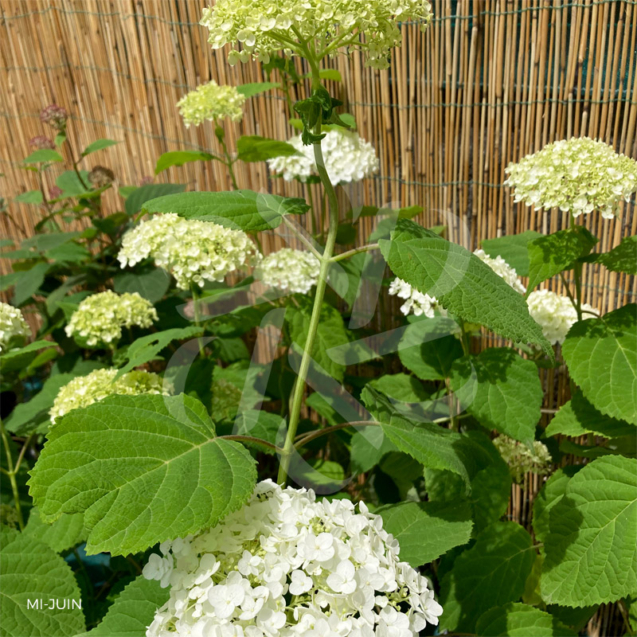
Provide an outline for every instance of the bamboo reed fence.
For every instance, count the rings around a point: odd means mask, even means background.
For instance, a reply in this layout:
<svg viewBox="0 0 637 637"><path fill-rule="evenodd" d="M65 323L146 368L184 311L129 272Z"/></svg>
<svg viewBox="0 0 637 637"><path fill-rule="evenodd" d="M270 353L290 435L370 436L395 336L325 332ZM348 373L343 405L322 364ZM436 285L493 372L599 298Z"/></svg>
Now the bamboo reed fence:
<svg viewBox="0 0 637 637"><path fill-rule="evenodd" d="M365 67L358 55L336 58L329 63L341 73L344 82L330 84L357 122L361 135L375 145L382 165L378 176L341 192L342 202L424 206L421 221L428 225L447 224L450 238L472 249L485 239L532 229L548 233L565 226L565 213L536 210L514 204L504 183L506 165L554 140L585 135L603 140L625 155L637 157L635 76L637 72L637 0L432 0L435 18L424 35L415 23L403 23L404 45L393 53L391 68L383 73ZM32 174L22 170L18 161L29 153L29 138L45 133L38 117L41 107L54 102L70 111L69 140L75 152L97 138L107 137L122 142L96 156L95 162L113 168L121 185L135 185L153 173L157 157L168 150L217 148L212 127L185 128L174 105L183 94L209 79L235 85L267 79L257 63L229 67L222 51L210 51L206 31L199 23L202 0L0 0L0 113L4 121L0 141L0 194L7 199L35 187ZM296 133L288 123L290 113L284 95L276 92L252 98L243 122L226 128L230 148L240 134L256 134L283 140ZM584 275L585 301L606 312L636 299L635 278L587 265ZM154 181L187 183L191 190L225 190L231 185L221 165L194 163L162 173ZM585 222L600 239L599 250L611 249L626 235L637 233L634 201L624 206L620 217L610 222L591 214ZM305 187L271 178L264 163L238 166L239 187L305 197ZM12 203L9 210L17 225L4 216L0 221L3 236L20 239L19 225L29 235L40 215L34 207ZM514 489L509 516L528 525L531 500L541 485L537 477L527 476L524 487ZM587 627L590 636L612 635L622 619L616 606L603 607ZM563 405L570 391L562 373L545 372L548 410ZM123 205L114 189L105 202L108 213ZM263 242L266 252L282 243L274 235ZM363 240L372 228L364 219L358 239ZM293 96L302 95L307 87L297 86ZM551 288L564 294L560 281Z"/></svg>

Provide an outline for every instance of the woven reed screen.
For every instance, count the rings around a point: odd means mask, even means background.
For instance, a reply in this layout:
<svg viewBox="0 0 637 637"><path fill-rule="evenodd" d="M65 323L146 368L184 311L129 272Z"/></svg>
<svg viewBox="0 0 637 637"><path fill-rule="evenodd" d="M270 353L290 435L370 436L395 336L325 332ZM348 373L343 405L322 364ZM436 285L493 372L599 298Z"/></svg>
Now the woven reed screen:
<svg viewBox="0 0 637 637"><path fill-rule="evenodd" d="M637 3L633 0L433 0L435 19L424 35L417 24L403 24L404 45L394 53L390 71L379 72L365 68L358 56L332 60L345 81L331 86L356 118L362 136L374 143L382 162L379 176L342 192L343 201L424 206L424 224L447 224L452 239L474 249L482 239L525 230L555 231L566 222L564 213L537 211L513 204L503 182L506 165L554 140L585 135L601 139L626 155L637 156L635 75L637 71ZM102 136L122 141L93 160L114 169L121 185L137 184L153 171L158 155L172 149L216 149L212 127L185 129L174 105L181 95L212 78L220 83L239 84L266 79L256 63L229 68L222 53L209 50L206 30L198 25L203 0L0 0L0 110L2 117L0 193L5 199L35 187L32 174L22 171L17 162L29 152L28 139L44 132L37 115L42 107L54 101L71 111L70 142L75 151ZM230 148L239 134L258 134L283 140L292 135L286 102L281 93L252 98L243 124L227 128ZM586 301L606 312L635 298L635 279L591 266L585 272ZM197 163L163 172L156 180L186 183L194 190L221 190L231 188L222 166ZM599 249L608 250L625 235L637 233L634 202L623 207L621 218L608 223L595 214L586 219L590 229L601 239ZM302 186L271 179L264 164L239 167L240 187L305 196ZM39 215L35 208L15 205L10 208L17 226L2 218L2 234L19 239L18 225L30 234ZM533 496L540 484L531 475L523 489L515 489L510 516L527 524ZM562 374L550 372L543 379L550 389L545 407L552 410L565 402L569 390ZM608 606L588 626L591 635L610 635L618 618L616 606ZM105 203L109 213L122 204L113 190ZM281 241L272 236L265 241L266 252ZM361 240L371 228L362 227Z"/></svg>

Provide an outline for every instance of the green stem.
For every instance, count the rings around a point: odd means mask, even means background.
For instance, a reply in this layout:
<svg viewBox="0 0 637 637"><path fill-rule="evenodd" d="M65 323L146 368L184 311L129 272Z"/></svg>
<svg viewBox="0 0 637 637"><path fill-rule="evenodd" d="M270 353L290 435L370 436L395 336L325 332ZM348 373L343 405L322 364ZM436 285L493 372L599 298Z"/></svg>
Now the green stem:
<svg viewBox="0 0 637 637"><path fill-rule="evenodd" d="M575 296L575 307L578 317L578 321L582 321L582 272L583 266L581 262L577 261L576 260L574 268ZM575 216L571 213L571 228L574 229L578 225L575 220Z"/></svg>
<svg viewBox="0 0 637 637"><path fill-rule="evenodd" d="M308 371L310 366L312 349L314 344L319 323L331 260L334 250L339 218L338 202L335 190L332 184L326 169L320 142L314 144L314 154L318 172L329 202L329 225L324 252L320 260L320 271L317 283L313 308L307 337L298 375L295 384L291 405L289 425L283 450L281 454L281 461L278 476L278 484L285 485L294 449L294 442L298 427ZM321 86L318 62L309 54L307 60L312 70L312 87L315 91ZM317 135L321 133L322 123L319 118L314 131Z"/></svg>
<svg viewBox="0 0 637 637"><path fill-rule="evenodd" d="M16 477L16 473L17 469L14 468L8 437L3 423L0 419L0 433L5 450L7 461L8 472L6 472L9 478L11 485L19 527L22 531L24 528L24 520L21 508L19 492Z"/></svg>
<svg viewBox="0 0 637 637"><path fill-rule="evenodd" d="M314 208L314 204L312 188L312 184L307 184L308 201L310 206L312 227L312 231L315 238L318 236L318 225L316 217L316 212Z"/></svg>
<svg viewBox="0 0 637 637"><path fill-rule="evenodd" d="M198 327L202 327L200 311L199 303L199 299L197 291L197 285L192 283L191 288L191 292L193 301L194 317L195 323ZM201 357L204 358L205 356L205 352L202 337L199 335L198 340L199 349Z"/></svg>
<svg viewBox="0 0 637 637"><path fill-rule="evenodd" d="M375 243L353 249L341 254L332 257L332 262L336 262L352 257L357 254L374 250L379 248L379 244Z"/></svg>
<svg viewBox="0 0 637 637"><path fill-rule="evenodd" d="M311 252L319 259L323 258L321 254L313 245L294 225L285 215L283 218L283 222L293 233L308 249Z"/></svg>

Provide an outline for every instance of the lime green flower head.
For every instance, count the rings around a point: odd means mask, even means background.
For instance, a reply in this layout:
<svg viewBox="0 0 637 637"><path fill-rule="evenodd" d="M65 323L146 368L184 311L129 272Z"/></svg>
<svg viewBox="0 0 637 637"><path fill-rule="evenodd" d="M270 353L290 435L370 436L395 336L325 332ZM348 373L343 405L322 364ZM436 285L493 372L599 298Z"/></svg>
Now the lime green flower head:
<svg viewBox="0 0 637 637"><path fill-rule="evenodd" d="M31 336L31 332L20 310L4 302L0 302L0 353L8 349L14 345L20 345Z"/></svg>
<svg viewBox="0 0 637 637"><path fill-rule="evenodd" d="M86 407L111 395L169 394L171 388L163 383L162 378L156 374L140 370L130 371L114 381L118 369L98 369L85 376L77 377L73 379L59 390L49 414L53 424L65 414L74 409Z"/></svg>
<svg viewBox="0 0 637 637"><path fill-rule="evenodd" d="M335 54L341 46L363 51L368 66L381 69L388 68L388 58L391 48L400 45L402 38L397 21L419 20L424 31L432 18L431 5L427 0L217 0L213 7L204 9L201 24L210 30L209 42L215 50L229 44L233 45L228 58L230 63L244 62L253 57L267 63L272 54L281 51L306 57L309 50L315 51L314 55L319 58Z"/></svg>
<svg viewBox="0 0 637 637"><path fill-rule="evenodd" d="M549 451L545 444L539 441L534 441L530 448L525 444L515 440L505 435L499 435L493 442L503 459L509 467L510 472L515 482L521 483L526 473L534 473L538 475L548 475L551 471L551 467L552 459Z"/></svg>
<svg viewBox="0 0 637 637"><path fill-rule="evenodd" d="M505 169L509 176L504 185L514 188L514 201L546 209L559 208L565 212L569 212L575 217L598 210L604 218L611 219L616 215L620 200L629 201L631 196L637 189L637 161L616 153L612 147L600 141L584 137L564 140L549 144L540 151L525 157L517 163L512 163Z"/></svg>
<svg viewBox="0 0 637 637"><path fill-rule="evenodd" d="M231 86L220 86L215 81L211 81L186 94L177 104L181 115L187 128L193 125L197 126L206 121L216 121L227 118L234 122L242 121L243 113L243 106L246 100L245 96L238 92L236 88Z"/></svg>

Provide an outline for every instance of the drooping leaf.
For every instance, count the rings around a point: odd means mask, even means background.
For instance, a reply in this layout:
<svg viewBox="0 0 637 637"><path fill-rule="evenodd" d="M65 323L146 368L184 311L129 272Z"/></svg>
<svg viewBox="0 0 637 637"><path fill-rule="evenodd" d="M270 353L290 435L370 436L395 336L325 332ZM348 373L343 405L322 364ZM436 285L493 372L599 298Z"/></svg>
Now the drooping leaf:
<svg viewBox="0 0 637 637"><path fill-rule="evenodd" d="M100 139L93 142L86 147L82 153L82 158L90 154L110 147L119 143L118 141L107 139Z"/></svg>
<svg viewBox="0 0 637 637"><path fill-rule="evenodd" d="M464 357L454 363L451 375L451 386L460 402L461 406L471 414L487 429L495 429L517 440L530 443L534 438L535 428L540 419L543 393L536 365L531 361L524 359L511 349L505 348L488 348L476 356Z"/></svg>
<svg viewBox="0 0 637 637"><path fill-rule="evenodd" d="M564 358L568 366L571 376L580 387L587 400L603 414L637 424L637 305L629 304L602 317L583 320L573 325L567 336L562 348Z"/></svg>
<svg viewBox="0 0 637 637"><path fill-rule="evenodd" d="M262 231L277 227L281 222L284 214L304 214L309 208L304 200L296 198L286 198L266 193L257 193L248 189L228 192L190 192L177 195L168 195L146 202L143 209L149 212L175 213L184 218L212 222L229 228L252 232Z"/></svg>
<svg viewBox="0 0 637 637"><path fill-rule="evenodd" d="M470 508L466 503L458 502L452 504L429 502L424 503L404 502L399 504L386 506L377 510L383 519L383 528L397 539L400 545L399 560L408 562L414 568L435 560L452 548L466 544L471 538L472 525Z"/></svg>
<svg viewBox="0 0 637 637"><path fill-rule="evenodd" d="M578 607L601 603L608 603L637 592L637 460L616 456L609 456L593 460L568 481L563 495L550 511L544 549L546 557L541 582L541 591L545 602Z"/></svg>
<svg viewBox="0 0 637 637"><path fill-rule="evenodd" d="M137 293L154 304L163 298L170 286L171 278L169 274L163 269L154 267L149 267L141 271L133 272L126 271L116 275L113 279L114 290L119 294L128 293Z"/></svg>
<svg viewBox="0 0 637 637"><path fill-rule="evenodd" d="M576 437L590 433L594 433L609 438L631 435L637 433L636 427L623 421L601 414L584 396L581 391L577 390L572 399L561 407L545 430L545 436L551 436L559 434Z"/></svg>
<svg viewBox="0 0 637 637"><path fill-rule="evenodd" d="M285 427L285 419L277 414L266 412L262 410L251 410L243 411L238 415L234 425L233 433L236 434L254 437L269 442L274 445L282 446L284 441ZM246 445L263 452L274 454L275 450L269 449L261 445L244 442Z"/></svg>
<svg viewBox="0 0 637 637"><path fill-rule="evenodd" d="M2 574L2 593L0 600L1 633L3 637L72 637L85 629L82 610L73 604L81 603L80 593L72 571L68 564L47 545L27 535L2 525L0 529L0 570ZM27 607L27 601L32 603L41 601L42 607ZM58 602L49 608L53 595Z"/></svg>
<svg viewBox="0 0 637 637"><path fill-rule="evenodd" d="M187 396L138 395L134 396L112 396L86 408L71 411L49 432L48 440L31 474L30 489L43 521L52 522L64 514L83 513L88 535L87 554L106 551L116 554L133 553L168 539L184 536L215 524L226 515L242 506L252 493L256 478L254 462L246 449L238 443L215 437L215 427L202 404Z"/></svg>
<svg viewBox="0 0 637 637"><path fill-rule="evenodd" d="M531 317L523 297L515 291L487 265L464 248L448 241L408 220L399 219L390 240L380 239L379 246L392 271L419 291L436 297L446 309L472 323L480 324L513 341L540 345L549 356L553 357L551 347L542 334L541 328Z"/></svg>
<svg viewBox="0 0 637 637"><path fill-rule="evenodd" d="M51 524L47 524L42 521L37 506L31 509L29 520L23 533L46 544L56 552L60 553L72 548L86 539L86 532L83 521L84 515L80 513L64 515Z"/></svg>
<svg viewBox="0 0 637 637"><path fill-rule="evenodd" d="M20 194L14 197L14 201L18 203L31 204L41 204L43 201L43 196L41 190L31 190Z"/></svg>
<svg viewBox="0 0 637 637"><path fill-rule="evenodd" d="M44 282L45 277L52 266L46 262L38 262L28 270L15 273L19 275L11 282L14 286L14 292L12 298L12 303L17 306L20 306L37 293Z"/></svg>
<svg viewBox="0 0 637 637"><path fill-rule="evenodd" d="M513 268L519 276L525 277L529 275L529 262L528 247L529 243L544 235L533 230L529 230L518 234L491 239L483 240L481 245L486 254L493 258L500 256Z"/></svg>
<svg viewBox="0 0 637 637"><path fill-rule="evenodd" d="M440 630L474 633L478 618L487 610L519 599L524 591L525 583L531 571L536 554L533 549L531 535L521 526L512 522L497 522L486 529L479 535L474 545L465 551L455 560L452 570L443 576L441 584L440 602L444 609L440 624Z"/></svg>
<svg viewBox="0 0 637 637"><path fill-rule="evenodd" d="M549 637L576 637L576 633L565 626L554 616L535 607L519 603L511 603L488 610L480 617L477 623L477 634L492 637Z"/></svg>
<svg viewBox="0 0 637 637"><path fill-rule="evenodd" d="M272 82L261 82L259 83L249 83L238 86L236 88L238 92L248 98L249 98L272 89L281 87L280 83Z"/></svg>
<svg viewBox="0 0 637 637"><path fill-rule="evenodd" d="M28 164L47 163L58 162L62 162L63 158L57 151L50 149L41 149L33 152L28 157L23 160L23 163Z"/></svg>
<svg viewBox="0 0 637 637"><path fill-rule="evenodd" d="M43 340L37 340L21 348L4 352L0 358L0 372L5 373L25 368L37 357L39 352L44 349L57 347L55 342Z"/></svg>
<svg viewBox="0 0 637 637"><path fill-rule="evenodd" d="M631 275L637 275L637 235L625 237L620 244L607 253L595 255L594 261L603 265L609 270L615 272L622 272Z"/></svg>
<svg viewBox="0 0 637 637"><path fill-rule="evenodd" d="M143 576L139 576L124 589L115 600L102 621L92 630L76 637L145 637L147 628L153 621L156 611L168 600L170 593L170 588L162 588L158 581L145 579Z"/></svg>
<svg viewBox="0 0 637 637"><path fill-rule="evenodd" d="M265 161L277 157L294 155L298 152L295 147L286 142L270 139L254 135L256 136L241 136L237 142L238 159L245 162L254 162Z"/></svg>
<svg viewBox="0 0 637 637"><path fill-rule="evenodd" d="M181 166L187 163L197 161L208 161L216 159L216 157L209 153L201 151L171 151L162 154L157 161L155 172L156 175L173 166Z"/></svg>
<svg viewBox="0 0 637 637"><path fill-rule="evenodd" d="M125 207L125 211L129 216L133 216L143 208L145 203L156 198L184 192L186 184L146 184L136 189L126 198Z"/></svg>
<svg viewBox="0 0 637 637"><path fill-rule="evenodd" d="M78 231L72 231L68 232L52 232L44 234L38 234L23 241L22 243L22 247L34 248L38 251L43 253L52 250L80 237L82 233Z"/></svg>

